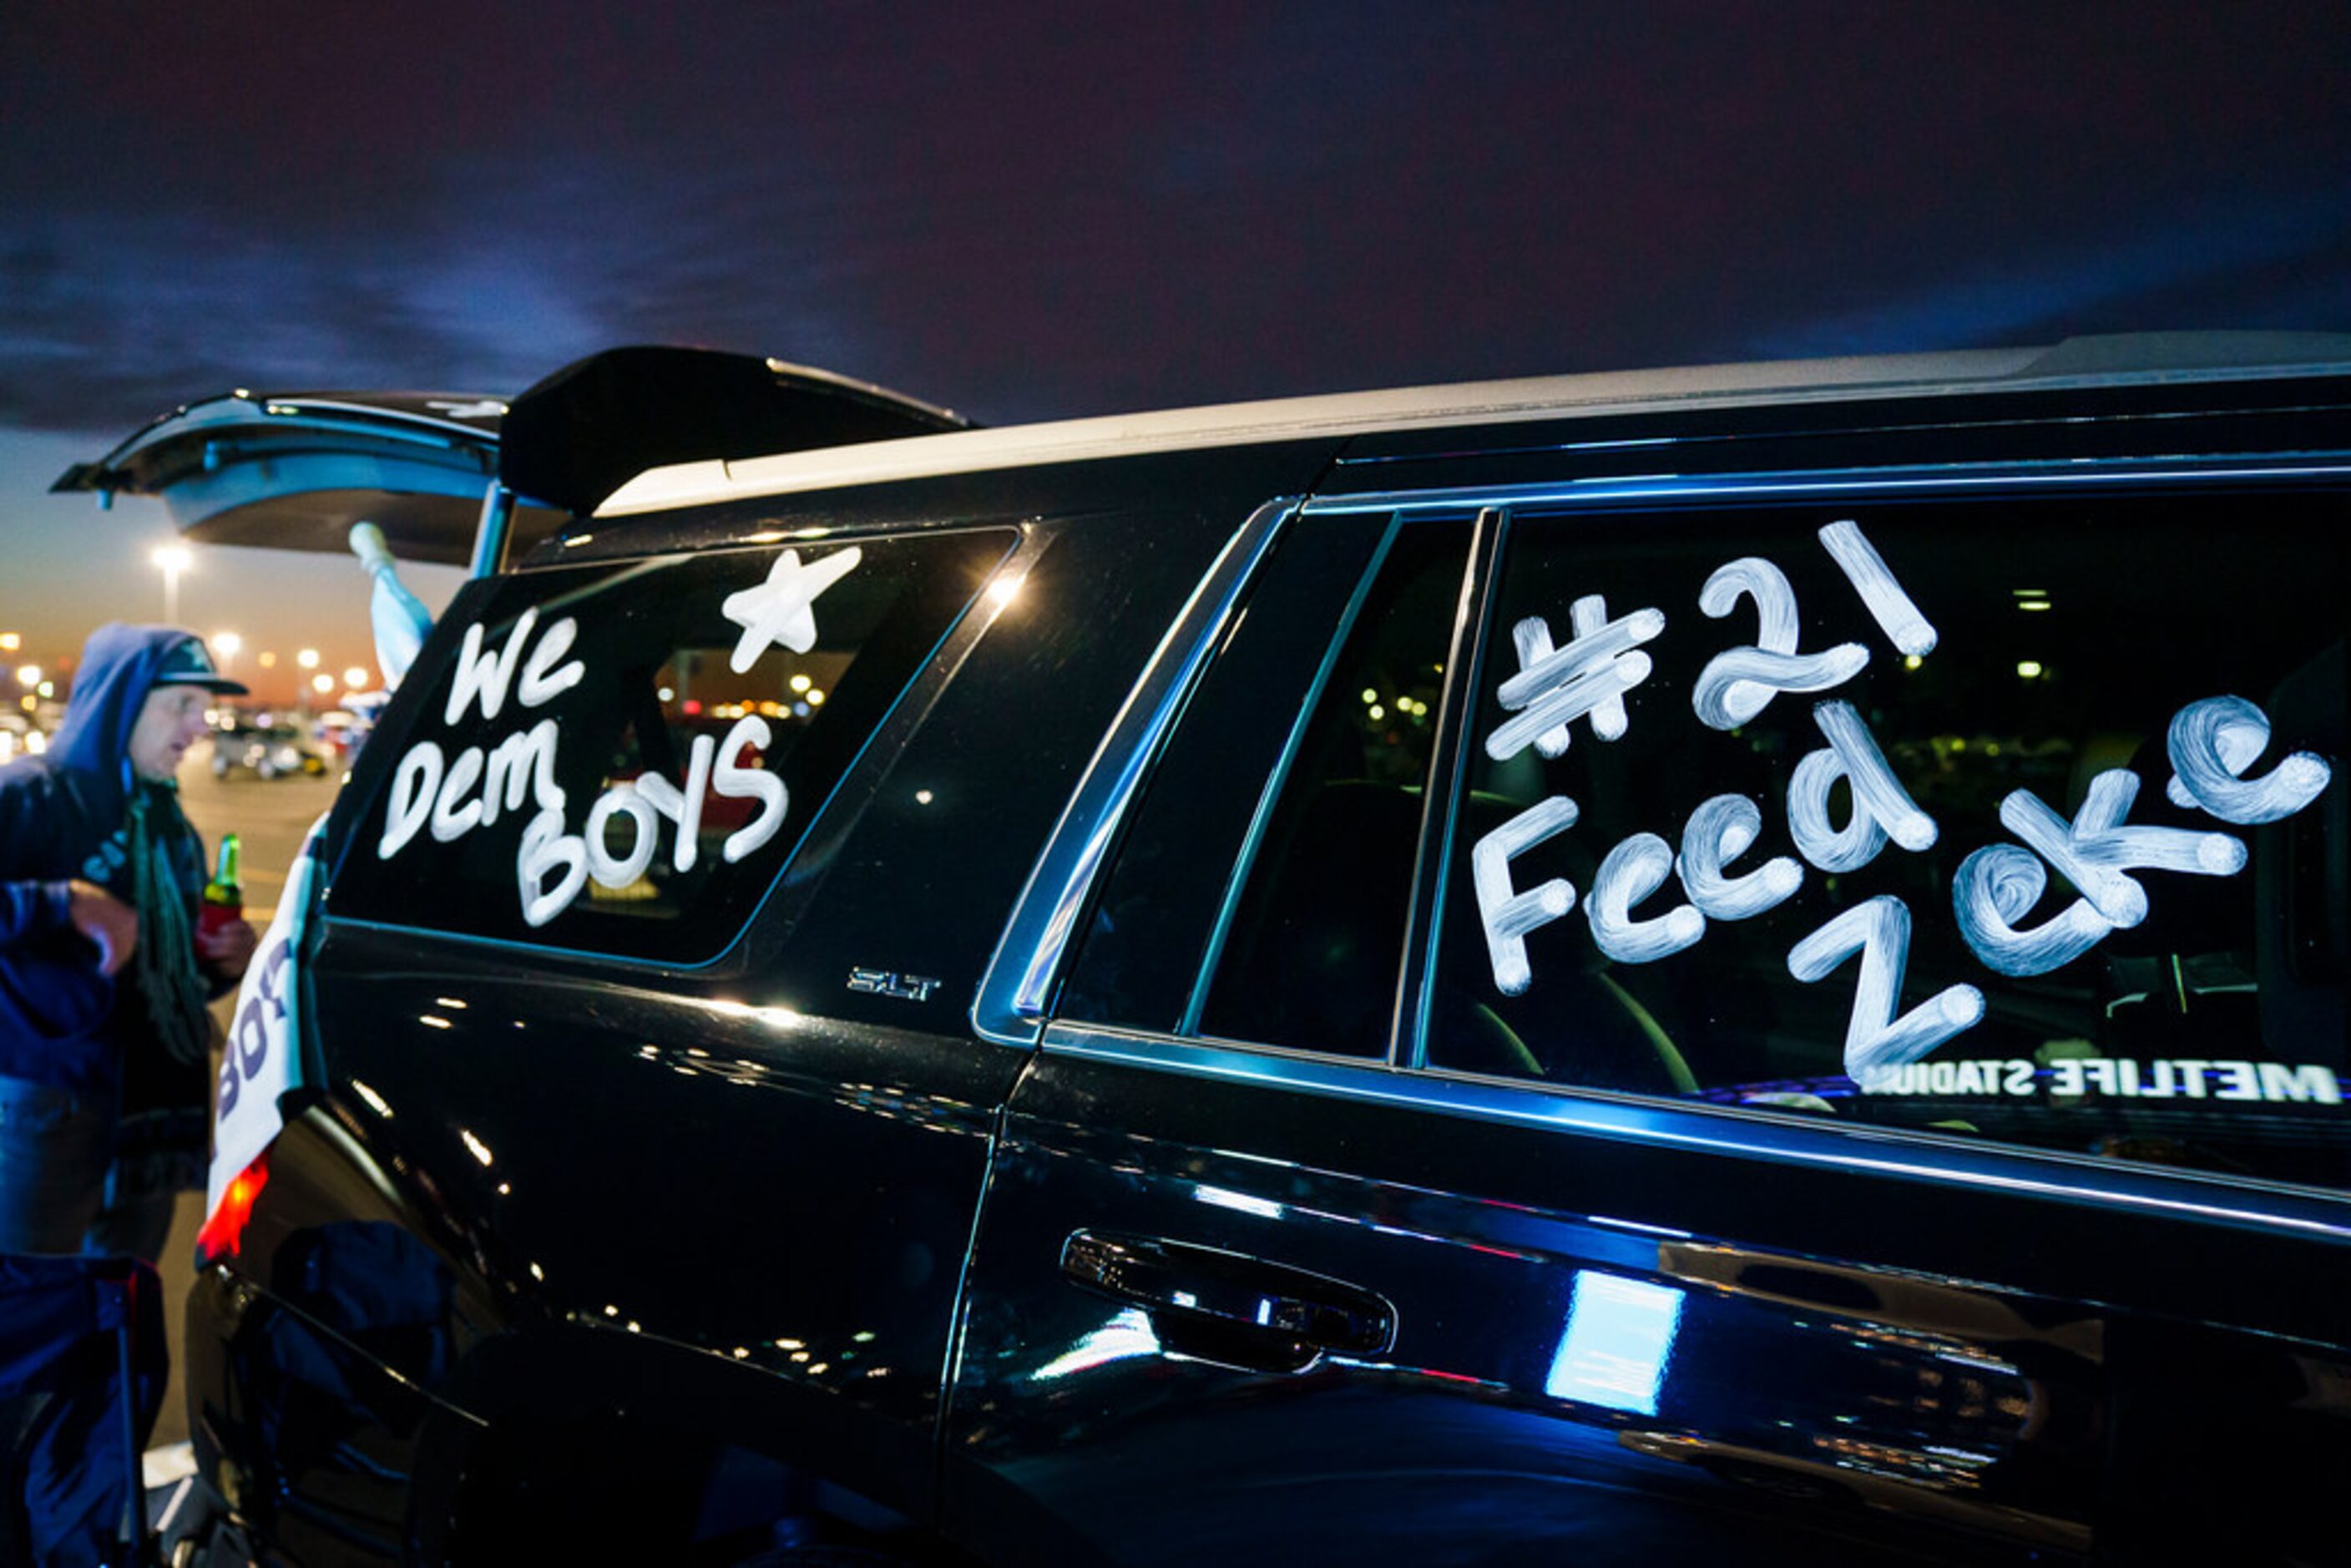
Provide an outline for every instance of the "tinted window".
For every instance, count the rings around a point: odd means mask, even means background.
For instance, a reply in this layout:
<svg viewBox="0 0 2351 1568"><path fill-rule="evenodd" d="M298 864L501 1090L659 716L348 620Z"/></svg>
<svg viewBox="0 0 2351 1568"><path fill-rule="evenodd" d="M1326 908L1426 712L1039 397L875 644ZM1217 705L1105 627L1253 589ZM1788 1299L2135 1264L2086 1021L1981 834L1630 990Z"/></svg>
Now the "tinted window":
<svg viewBox="0 0 2351 1568"><path fill-rule="evenodd" d="M1068 1018L1357 1056L1386 1053L1444 670L1458 612L1470 533L1467 518L1411 523L1356 516L1297 519L1252 587L1245 612L1195 693L1152 778L1093 909L1059 1010Z"/></svg>
<svg viewBox="0 0 2351 1568"><path fill-rule="evenodd" d="M1446 662L1458 614L1470 530L1449 522L1409 525L1396 529L1336 653L1301 717L1242 868L1245 877L1211 946L1208 986L1198 1033L1361 1057L1386 1052L1409 906L1411 877Z"/></svg>
<svg viewBox="0 0 2351 1568"><path fill-rule="evenodd" d="M709 959L731 941L879 724L1014 540L1006 531L715 554L530 573L501 581L439 665L411 674L426 687L409 718L371 743L397 749L397 760L374 758L383 785L360 821L332 894L339 915L672 962Z"/></svg>
<svg viewBox="0 0 2351 1568"><path fill-rule="evenodd" d="M1512 519L1483 650L1440 925L1443 946L1426 1049L1432 1066L1956 1132L2146 1161L2304 1180L2344 1181L2346 873L2342 755L2346 506L2333 496L2142 497Z"/></svg>
<svg viewBox="0 0 2351 1568"><path fill-rule="evenodd" d="M1252 584L1222 648L1199 682L1130 820L1103 890L1096 900L1059 1009L1066 1018L1169 1031L1181 1028L1251 821L1264 806L1268 789L1366 572L1391 530L1384 516L1293 518Z"/></svg>

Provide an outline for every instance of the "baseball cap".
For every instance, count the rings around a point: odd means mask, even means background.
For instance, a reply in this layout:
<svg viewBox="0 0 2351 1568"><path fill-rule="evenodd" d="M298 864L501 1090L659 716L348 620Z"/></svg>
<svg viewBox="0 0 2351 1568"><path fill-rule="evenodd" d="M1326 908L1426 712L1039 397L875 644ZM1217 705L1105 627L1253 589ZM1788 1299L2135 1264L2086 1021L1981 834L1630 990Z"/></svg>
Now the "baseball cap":
<svg viewBox="0 0 2351 1568"><path fill-rule="evenodd" d="M150 685L157 686L172 685L199 686L221 694L235 695L249 695L249 687L221 674L202 640L191 636L174 644L166 653Z"/></svg>

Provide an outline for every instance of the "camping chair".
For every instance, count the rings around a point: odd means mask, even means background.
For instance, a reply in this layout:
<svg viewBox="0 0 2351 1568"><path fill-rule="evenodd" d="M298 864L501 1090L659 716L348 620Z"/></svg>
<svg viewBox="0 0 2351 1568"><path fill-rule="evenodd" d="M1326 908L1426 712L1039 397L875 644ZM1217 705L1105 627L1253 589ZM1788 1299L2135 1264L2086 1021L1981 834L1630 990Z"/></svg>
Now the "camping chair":
<svg viewBox="0 0 2351 1568"><path fill-rule="evenodd" d="M161 1282L153 1268L128 1257L0 1255L0 1564L147 1564L150 1561L141 1469L143 1448L161 1404L167 1371Z"/></svg>

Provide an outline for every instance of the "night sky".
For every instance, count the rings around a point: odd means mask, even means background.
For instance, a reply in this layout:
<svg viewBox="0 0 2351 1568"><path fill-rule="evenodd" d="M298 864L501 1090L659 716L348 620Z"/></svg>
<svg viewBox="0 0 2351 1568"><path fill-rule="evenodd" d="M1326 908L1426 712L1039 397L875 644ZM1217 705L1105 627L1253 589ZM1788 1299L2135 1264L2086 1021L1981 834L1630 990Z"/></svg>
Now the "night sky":
<svg viewBox="0 0 2351 1568"><path fill-rule="evenodd" d="M882 382L993 422L1385 385L1744 359L2022 344L2087 332L2187 328L2351 328L2351 5L2316 4L1309 4L1127 6L1027 4L100 5L10 0L0 7L0 623L51 659L99 618L159 616L161 507L47 497L47 483L170 405L235 388L409 387L512 393L571 358L623 342L682 342L776 354ZM355 565L201 550L181 606L197 630L239 629L249 651L313 643L334 667L366 658Z"/></svg>

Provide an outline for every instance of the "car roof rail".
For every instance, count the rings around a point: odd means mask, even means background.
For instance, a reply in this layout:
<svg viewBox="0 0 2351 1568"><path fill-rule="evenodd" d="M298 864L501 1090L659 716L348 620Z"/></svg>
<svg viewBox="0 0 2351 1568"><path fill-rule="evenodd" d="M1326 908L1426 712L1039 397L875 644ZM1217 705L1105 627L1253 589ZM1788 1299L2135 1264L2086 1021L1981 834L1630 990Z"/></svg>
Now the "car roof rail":
<svg viewBox="0 0 2351 1568"><path fill-rule="evenodd" d="M2293 330L2206 329L2081 335L2066 338L2035 357L2019 374L2030 378L2173 375L2187 377L2217 370L2254 373L2269 369L2339 371L2351 364L2351 333Z"/></svg>
<svg viewBox="0 0 2351 1568"><path fill-rule="evenodd" d="M518 497L585 517L625 482L649 468L686 462L732 459L969 429L973 422L951 411L862 382L775 359L691 348L643 346L609 350L575 361L550 374L511 401L499 427L500 483Z"/></svg>

